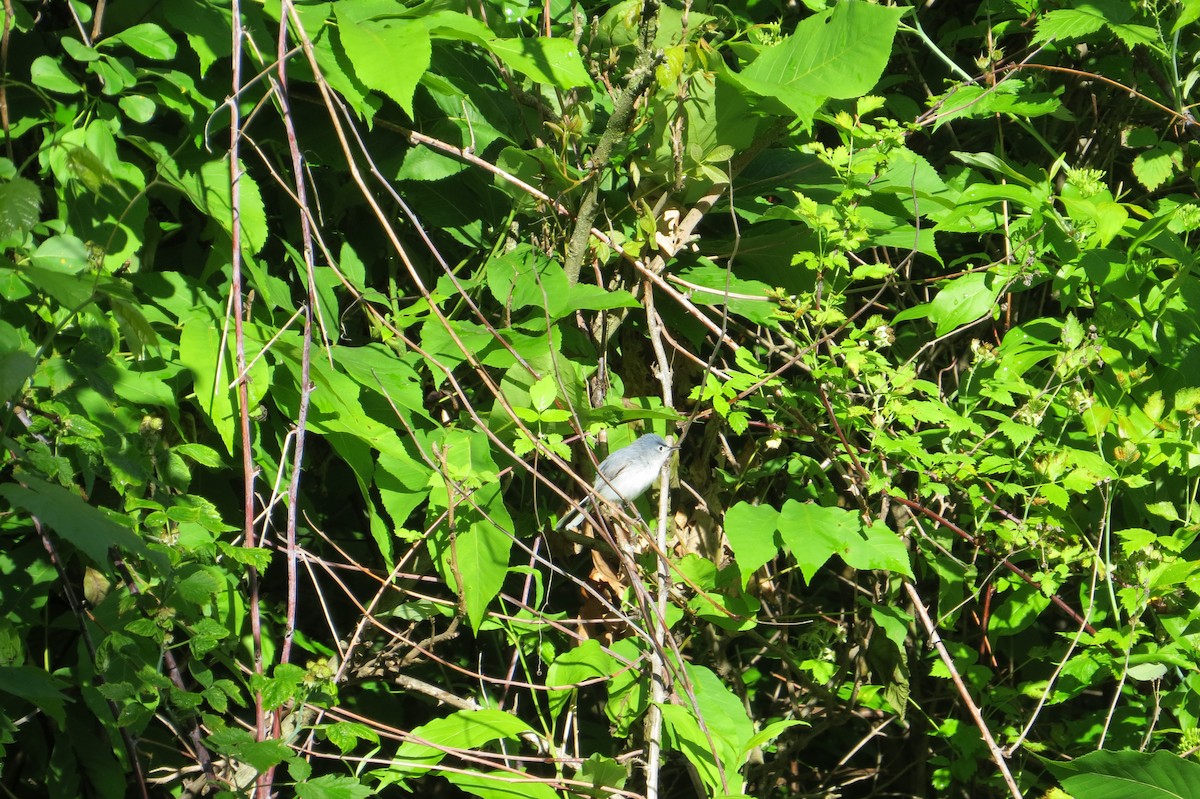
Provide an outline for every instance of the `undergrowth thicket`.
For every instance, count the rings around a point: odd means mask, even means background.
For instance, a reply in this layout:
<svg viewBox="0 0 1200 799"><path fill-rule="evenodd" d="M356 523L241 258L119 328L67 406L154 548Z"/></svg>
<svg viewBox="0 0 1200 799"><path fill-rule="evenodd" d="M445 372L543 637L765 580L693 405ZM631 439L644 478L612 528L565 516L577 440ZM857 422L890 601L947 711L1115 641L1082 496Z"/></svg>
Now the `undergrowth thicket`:
<svg viewBox="0 0 1200 799"><path fill-rule="evenodd" d="M1036 796L1057 786L1084 797L1197 783L1200 718L1200 500L1200 281L1195 270L1199 0L703 3L450 0L11 2L4 3L0 122L0 785L8 796L418 796L542 797ZM596 460L648 430L675 437L682 446L662 492L598 513L576 534L552 526L590 488Z"/></svg>

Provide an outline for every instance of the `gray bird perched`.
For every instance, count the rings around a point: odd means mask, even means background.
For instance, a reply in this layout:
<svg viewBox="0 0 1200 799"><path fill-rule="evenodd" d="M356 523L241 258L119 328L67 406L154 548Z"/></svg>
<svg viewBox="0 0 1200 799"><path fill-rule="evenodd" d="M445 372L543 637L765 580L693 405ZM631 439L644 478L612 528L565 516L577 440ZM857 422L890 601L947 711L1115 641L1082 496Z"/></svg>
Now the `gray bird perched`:
<svg viewBox="0 0 1200 799"><path fill-rule="evenodd" d="M656 480L666 462L677 447L668 444L661 436L651 433L640 437L630 445L613 452L599 464L598 472L593 485L594 493L609 501L631 503L643 494ZM574 530L584 519L583 511L593 499L590 495L580 502L576 509L563 516L555 530Z"/></svg>

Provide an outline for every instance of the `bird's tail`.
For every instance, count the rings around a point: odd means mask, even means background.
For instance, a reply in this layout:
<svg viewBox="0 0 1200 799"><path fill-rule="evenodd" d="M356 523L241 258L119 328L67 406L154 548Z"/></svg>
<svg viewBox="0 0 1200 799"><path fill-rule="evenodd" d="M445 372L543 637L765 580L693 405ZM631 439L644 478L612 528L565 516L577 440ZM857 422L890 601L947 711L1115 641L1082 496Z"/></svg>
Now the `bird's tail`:
<svg viewBox="0 0 1200 799"><path fill-rule="evenodd" d="M555 528L555 531L568 530L574 530L581 524L584 519L584 512L590 501L590 497L585 497L577 506L566 514L558 523Z"/></svg>

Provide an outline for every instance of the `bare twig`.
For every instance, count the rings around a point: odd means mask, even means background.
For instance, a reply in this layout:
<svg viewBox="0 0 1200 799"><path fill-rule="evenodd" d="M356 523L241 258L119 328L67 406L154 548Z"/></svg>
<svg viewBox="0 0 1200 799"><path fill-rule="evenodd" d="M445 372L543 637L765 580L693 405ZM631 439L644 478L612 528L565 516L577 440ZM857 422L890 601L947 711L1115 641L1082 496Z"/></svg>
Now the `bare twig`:
<svg viewBox="0 0 1200 799"><path fill-rule="evenodd" d="M977 727L1013 798L1022 799L1022 794L1009 769L1004 754L995 741L978 707L971 697L953 661L927 611L920 596L911 582L906 579L903 584L918 618L925 629L930 642L936 649L971 716Z"/></svg>

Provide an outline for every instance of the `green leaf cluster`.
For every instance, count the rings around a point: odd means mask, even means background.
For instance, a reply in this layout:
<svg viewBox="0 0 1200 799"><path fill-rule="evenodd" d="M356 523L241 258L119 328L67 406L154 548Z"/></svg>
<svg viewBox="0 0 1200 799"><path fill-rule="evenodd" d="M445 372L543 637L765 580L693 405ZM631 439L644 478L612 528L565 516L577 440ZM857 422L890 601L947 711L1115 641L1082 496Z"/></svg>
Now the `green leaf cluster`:
<svg viewBox="0 0 1200 799"><path fill-rule="evenodd" d="M1199 738L1200 296L1195 118L1200 2L839 2L699 4L405 0L125 3L14 4L6 13L0 133L0 782L19 796L203 794L564 796L1031 795L1062 787L1082 799L1136 783L1149 793L1187 782ZM579 532L553 528L591 490L604 456L649 431L681 444L659 490L627 503L592 502Z"/></svg>

